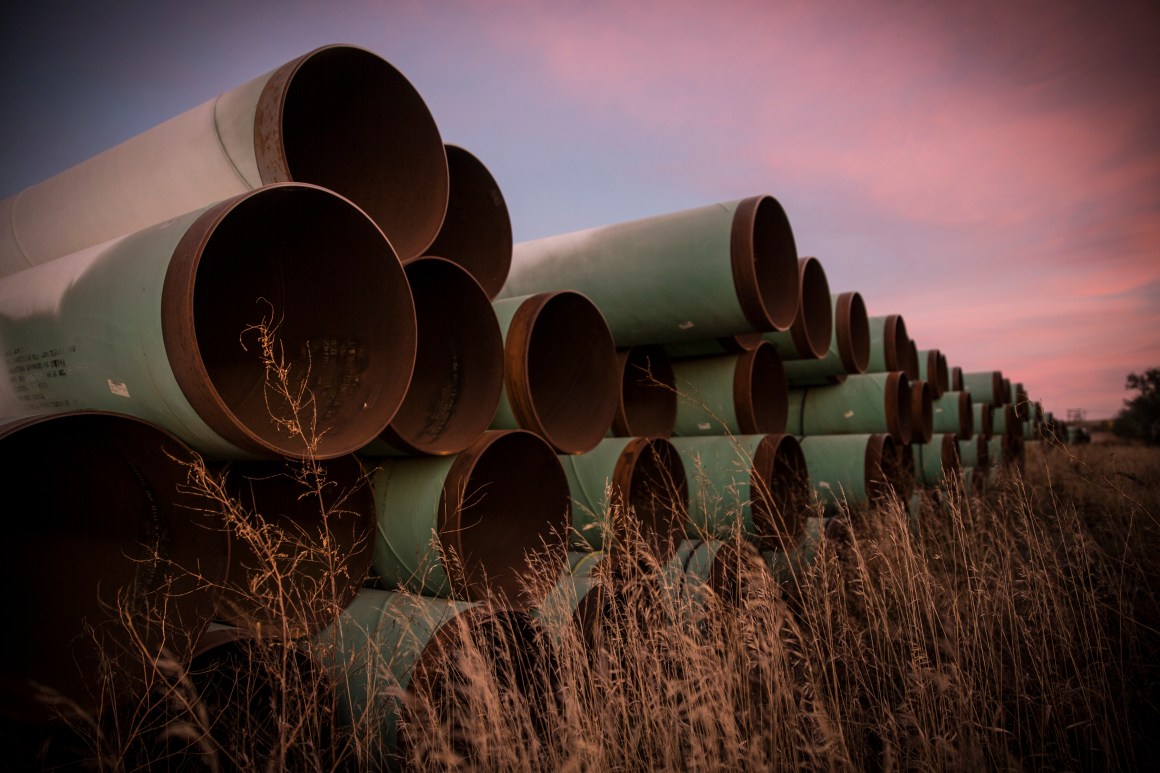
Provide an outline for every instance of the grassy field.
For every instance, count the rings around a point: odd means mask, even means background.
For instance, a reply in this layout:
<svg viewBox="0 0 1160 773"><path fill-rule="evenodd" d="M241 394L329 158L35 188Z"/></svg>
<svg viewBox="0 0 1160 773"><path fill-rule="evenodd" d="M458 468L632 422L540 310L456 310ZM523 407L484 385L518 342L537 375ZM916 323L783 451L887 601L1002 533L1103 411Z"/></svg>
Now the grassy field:
<svg viewBox="0 0 1160 773"><path fill-rule="evenodd" d="M763 562L739 561L739 600L708 592L688 594L643 551L601 576L605 596L589 641L571 624L550 625L535 653L513 650L491 631L465 630L459 647L418 693L404 693L386 677L376 688L384 706L403 702L407 762L420 769L541 770L1141 770L1160 753L1160 573L1160 449L1116 446L1050 447L1029 443L1025 472L998 480L980 497L954 490L926 502L916 518L899 505L850 514L848 528L830 530L812 563L775 579ZM352 736L338 719L316 643L251 642L240 656L214 664L214 679L171 673L164 699L129 716L83 717L67 740L47 738L25 752L42 767L69 760L68 769L155 770L355 770L376 768L377 725ZM550 586L557 570L545 567L531 582Z"/></svg>

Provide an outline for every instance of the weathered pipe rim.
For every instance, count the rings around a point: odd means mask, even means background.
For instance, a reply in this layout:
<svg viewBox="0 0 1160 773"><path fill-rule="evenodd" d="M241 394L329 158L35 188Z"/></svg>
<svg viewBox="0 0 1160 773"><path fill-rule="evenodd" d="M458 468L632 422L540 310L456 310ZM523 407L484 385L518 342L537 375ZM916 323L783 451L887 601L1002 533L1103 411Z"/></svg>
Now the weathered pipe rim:
<svg viewBox="0 0 1160 773"><path fill-rule="evenodd" d="M815 257L804 257L799 259L799 308L790 329L796 352L805 359L822 359L828 352L833 333L834 317L828 280L821 262Z"/></svg>
<svg viewBox="0 0 1160 773"><path fill-rule="evenodd" d="M919 356L917 346L915 341L911 339L908 346L909 354L907 360L907 366L906 370L907 374L912 380L916 380L920 378L920 367Z"/></svg>
<svg viewBox="0 0 1160 773"><path fill-rule="evenodd" d="M950 391L956 391L961 392L965 390L962 367L958 366L955 366L950 369Z"/></svg>
<svg viewBox="0 0 1160 773"><path fill-rule="evenodd" d="M788 418L788 382L783 364L774 344L763 341L756 349L737 356L733 384L733 404L739 430L742 435L776 434L784 432Z"/></svg>
<svg viewBox="0 0 1160 773"><path fill-rule="evenodd" d="M919 350L920 363L925 358L925 378L930 387L932 399L937 400L947 391L947 375L945 369L945 362L939 349ZM920 378L924 372L920 370Z"/></svg>
<svg viewBox="0 0 1160 773"><path fill-rule="evenodd" d="M888 490L896 490L898 483L891 473L898 465L898 445L892 436L886 433L873 433L868 435L864 455L864 486L868 501L872 502L880 498Z"/></svg>
<svg viewBox="0 0 1160 773"><path fill-rule="evenodd" d="M973 405L981 405L980 414L982 426L976 428L977 434L985 440L989 440L994 434L992 411L994 410L992 403L988 401L982 401L978 403L973 403Z"/></svg>
<svg viewBox="0 0 1160 773"><path fill-rule="evenodd" d="M246 453L262 458L279 457L326 459L347 455L365 446L391 421L403 400L411 379L417 344L415 311L400 261L379 227L355 204L326 188L302 183L283 183L256 189L211 206L190 225L174 250L164 279L161 307L162 334L169 363L180 389L196 413L216 434ZM319 203L311 206L312 211L332 206L350 221L334 235L338 243L352 244L364 240L379 252L334 249L349 261L343 269L350 274L351 285L369 291L376 276L383 292L374 297L380 302L405 293L410 304L380 304L373 313L383 320L380 344L389 348L390 356L376 356L362 376L358 390L346 400L351 412L343 430L323 432L314 449L304 449L302 442L288 442L266 415L261 427L249 426L222 398L206 366L198 334L198 318L195 312L195 292L203 259L219 227L252 206L279 206L296 215L296 209L284 203L287 197L302 199L318 198ZM315 270L283 279L283 285L293 281L311 289L317 286ZM331 309L323 301L313 307L312 325L331 318ZM248 230L267 238L261 218Z"/></svg>
<svg viewBox="0 0 1160 773"><path fill-rule="evenodd" d="M905 373L898 371L893 371L888 373L884 383L884 403L885 415L888 433L900 444L907 444L911 442L913 430L912 425L912 400L910 383Z"/></svg>
<svg viewBox="0 0 1160 773"><path fill-rule="evenodd" d="M619 398L611 426L613 435L619 437L671 437L675 427L678 403L672 362L660 345L640 345L617 350L617 361L620 383ZM642 386L632 378L642 373L641 360L648 364L649 379L658 383Z"/></svg>
<svg viewBox="0 0 1160 773"><path fill-rule="evenodd" d="M658 437L635 437L628 442L617 459L611 478L612 490L626 508L636 501L639 485L646 485L659 478L674 485L672 506L667 515L660 512L660 519L652 519L647 523L636 509L636 518L641 528L641 535L662 563L672 557L684 536L685 524L688 518L688 484L682 460L676 448L666 439ZM645 525L655 525L661 518L668 522L667 530L653 529L646 533ZM654 476L648 477L648 466L655 465Z"/></svg>
<svg viewBox="0 0 1160 773"><path fill-rule="evenodd" d="M929 443L933 436L933 403L929 381L916 380L911 383L911 442L922 444Z"/></svg>
<svg viewBox="0 0 1160 773"><path fill-rule="evenodd" d="M773 516L774 511L781 510L784 519L786 507L778 507L778 498L787 506L810 501L811 493L806 458L799 442L795 436L787 434L768 434L760 440L754 451L750 476L750 493L752 518L756 532L755 539L761 549L780 551L791 549L800 544L806 533L806 514L803 508L794 508L787 533L781 533ZM783 468L794 469L798 474L789 476L778 476L778 470Z"/></svg>
<svg viewBox="0 0 1160 773"><path fill-rule="evenodd" d="M494 300L501 290L510 271L513 251L513 233L509 212L501 190L493 175L480 159L464 148L453 144L444 144L450 179L450 192L446 215L438 234L425 252L445 257L462 266L476 279L490 300Z"/></svg>
<svg viewBox="0 0 1160 773"><path fill-rule="evenodd" d="M521 428L531 430L544 439L560 454L584 453L596 447L610 429L619 402L620 384L616 350L612 335L599 309L584 295L575 291L563 290L532 295L523 301L513 316L509 326L504 351L504 380L508 402ZM571 409L554 418L551 428L546 425L537 406L537 394L533 385L533 371L543 364L531 362L532 343L544 320L569 305L584 311L581 317L575 310L567 317L581 332L574 337L595 342L596 348L607 352L588 373L590 383L597 387L591 399L582 404L573 402ZM569 355L557 345L557 357Z"/></svg>
<svg viewBox="0 0 1160 773"><path fill-rule="evenodd" d="M347 44L324 45L282 65L272 73L259 97L254 120L254 145L261 182L267 184L296 181L292 162L286 148L303 144L318 153L318 142L295 142L296 135L309 134L312 127L297 127L286 108L305 79L327 81L327 67L333 67L335 60L344 59L360 68L358 83L384 91L384 119L370 132L365 127L366 115L358 116L359 132L378 137L373 149L386 157L361 159L361 164L342 163L337 179L297 181L315 183L356 201L388 235L401 260L421 255L436 238L447 212L450 188L446 151L435 121L419 92L395 66L367 49ZM429 189L431 200L425 203L423 216L397 211L402 192ZM368 187L365 169L377 167L392 169L389 179ZM373 189L375 197L352 195L348 187ZM339 66L339 76L340 86L351 81L349 73ZM402 141L401 134L409 139L418 130L420 142ZM353 152L349 146L338 149L344 156ZM385 162L405 157L405 164ZM344 174L347 168L358 168L354 175Z"/></svg>
<svg viewBox="0 0 1160 773"><path fill-rule="evenodd" d="M447 337L441 335L438 340L424 340L424 332L420 327L416 364L404 399L391 422L378 437L397 450L412 454L446 455L462 451L486 431L494 417L503 389L503 337L489 296L468 270L453 261L438 256L425 256L406 263L404 269L416 306L416 317L421 317L425 311L444 312L443 316L452 319L456 328L455 337L462 345L457 348L463 369L472 364L478 366L470 372L461 372L453 408L444 430L433 440L424 441L421 436L428 420L427 386L443 372L442 363L435 364L438 372L419 372L423 363L422 346L433 346ZM423 282L422 292L416 292L416 282ZM433 308L421 308L422 303L429 303Z"/></svg>
<svg viewBox="0 0 1160 773"><path fill-rule="evenodd" d="M944 476L948 478L957 473L962 467L961 458L957 441L953 433L942 433L941 438L940 461Z"/></svg>
<svg viewBox="0 0 1160 773"><path fill-rule="evenodd" d="M791 226L780 203L770 195L760 195L743 199L737 206L733 217L730 240L731 265L736 295L742 311L754 331L786 331L792 326L798 308L797 251Z"/></svg>
<svg viewBox="0 0 1160 773"><path fill-rule="evenodd" d="M461 506L449 507L450 502L460 503L460 497L470 493L472 477L487 456L506 455L511 466L527 460L529 452L541 455L540 462L550 469L559 471L556 489L550 499L559 502L559 515L547 519L541 510L552 505L540 501L533 492L528 495L531 505L514 512L506 510L490 517L496 524L518 522L522 527L509 532L523 537L526 549L537 549L557 543L565 550L572 523L571 495L565 474L553 448L541 436L526 430L489 430L474 443L454 457L444 478L437 510L437 535L444 554L458 556L462 561L478 553L466 550ZM526 565L493 564L495 552L483 551L479 564L487 577L473 571L470 581L455 580L456 596L473 601L485 600L497 591L505 596L505 603L515 609L531 609L540 599L523 599L520 584L499 584L496 579L517 576ZM483 506L493 507L495 497L472 503L472 520L489 517L477 509ZM537 485L545 485L542 478Z"/></svg>
<svg viewBox="0 0 1160 773"><path fill-rule="evenodd" d="M859 292L854 291L841 293L837 298L834 307L834 323L840 360L847 374L864 374L869 366L871 354L871 346L869 320L864 301Z"/></svg>
<svg viewBox="0 0 1160 773"><path fill-rule="evenodd" d="M970 440L974 435L974 420L973 399L970 393L965 391L958 391L957 396L959 419L959 429L957 435L957 439L962 440Z"/></svg>
<svg viewBox="0 0 1160 773"><path fill-rule="evenodd" d="M908 335L904 319L900 314L886 315L883 325L883 342L886 371L907 371L908 367L910 339Z"/></svg>

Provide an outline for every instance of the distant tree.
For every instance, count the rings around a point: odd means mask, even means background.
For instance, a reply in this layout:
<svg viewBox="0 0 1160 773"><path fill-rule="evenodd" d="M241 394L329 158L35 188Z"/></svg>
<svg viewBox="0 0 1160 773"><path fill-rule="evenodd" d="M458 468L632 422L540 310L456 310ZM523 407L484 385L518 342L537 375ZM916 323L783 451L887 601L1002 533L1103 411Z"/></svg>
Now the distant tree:
<svg viewBox="0 0 1160 773"><path fill-rule="evenodd" d="M1113 430L1116 435L1122 437L1140 439L1151 444L1160 444L1160 368L1153 368L1142 374L1131 373L1127 377L1125 388L1138 393L1134 398L1124 400L1125 408L1121 410L1114 423Z"/></svg>

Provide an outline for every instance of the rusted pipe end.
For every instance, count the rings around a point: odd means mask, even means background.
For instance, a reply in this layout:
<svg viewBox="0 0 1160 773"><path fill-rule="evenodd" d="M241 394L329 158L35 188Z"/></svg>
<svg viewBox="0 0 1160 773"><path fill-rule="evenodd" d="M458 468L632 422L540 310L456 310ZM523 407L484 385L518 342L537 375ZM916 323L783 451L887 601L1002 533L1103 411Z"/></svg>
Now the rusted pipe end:
<svg viewBox="0 0 1160 773"><path fill-rule="evenodd" d="M950 369L950 391L956 391L960 392L965 391L962 367L956 366Z"/></svg>
<svg viewBox="0 0 1160 773"><path fill-rule="evenodd" d="M869 365L871 350L869 320L864 302L859 292L845 292L838 296L834 310L834 318L839 356L847 374L864 374Z"/></svg>
<svg viewBox="0 0 1160 773"><path fill-rule="evenodd" d="M618 437L672 437L677 413L677 395L675 389L675 377L670 360L661 346L636 346L618 351L617 360L620 376L619 401L612 422L612 434Z"/></svg>
<svg viewBox="0 0 1160 773"><path fill-rule="evenodd" d="M730 539L723 542L714 555L710 572L709 585L717 596L730 606L738 606L749 594L749 586L757 574L772 580L769 567L757 547L752 542L742 539Z"/></svg>
<svg viewBox="0 0 1160 773"><path fill-rule="evenodd" d="M662 563L672 556L683 537L688 514L688 486L683 464L678 453L671 443L662 438L638 438L629 442L617 460L611 480L614 497L633 511L642 538L646 546Z"/></svg>
<svg viewBox="0 0 1160 773"><path fill-rule="evenodd" d="M908 497L913 486L913 463L908 468L899 452L903 449L909 449L909 444L897 444L890 435L883 433L876 433L868 436L864 459L864 478L867 497L871 505L893 496L903 499Z"/></svg>
<svg viewBox="0 0 1160 773"><path fill-rule="evenodd" d="M486 431L496 412L503 385L503 336L486 292L464 268L440 257L425 257L406 264L405 271L415 303L418 332L417 359L408 392L397 414L380 438L394 448L410 453L443 455L460 452Z"/></svg>
<svg viewBox="0 0 1160 773"><path fill-rule="evenodd" d="M992 461L990 457L990 449L989 444L985 438L980 435L975 439L978 444L977 449L978 468L985 470L991 465Z"/></svg>
<svg viewBox="0 0 1160 773"><path fill-rule="evenodd" d="M383 234L366 215L344 198L316 186L285 184L255 190L212 206L191 225L175 249L166 274L162 298L162 329L170 367L188 402L212 430L233 445L255 456L330 458L352 453L372 440L394 416L406 393L415 359L416 327L414 306L403 269ZM269 337L271 359L286 368L286 384L280 384L263 359L263 334ZM300 433L286 431L287 423L302 429Z"/></svg>
<svg viewBox="0 0 1160 773"><path fill-rule="evenodd" d="M905 371L911 380L916 380L920 378L918 350L915 341L911 339L908 346L909 352L907 359L907 364Z"/></svg>
<svg viewBox="0 0 1160 773"><path fill-rule="evenodd" d="M932 399L937 400L948 390L949 380L945 367L945 361L939 349L930 349L918 353L924 367L920 372L920 378L924 370L926 380L929 385Z"/></svg>
<svg viewBox="0 0 1160 773"><path fill-rule="evenodd" d="M959 473L962 468L961 457L958 444L953 433L942 433L940 443L940 462L945 477L949 478Z"/></svg>
<svg viewBox="0 0 1160 773"><path fill-rule="evenodd" d="M0 714L33 724L61 720L56 708L43 703L37 684L56 691L86 713L109 701L134 703L144 697L149 686L144 678L163 649L184 664L191 655L194 642L213 616L214 593L225 577L227 546L219 517L203 509L203 500L190 492L187 482L195 457L178 439L141 419L101 412L76 412L23 418L0 424L0 468L10 486L4 562L0 563L0 583L6 615L21 626L0 639ZM107 684L99 677L104 672L113 678ZM16 486L26 494L17 502Z"/></svg>
<svg viewBox="0 0 1160 773"><path fill-rule="evenodd" d="M921 380L917 380L911 383L911 442L923 444L929 443L933 436L933 404L929 382Z"/></svg>
<svg viewBox="0 0 1160 773"><path fill-rule="evenodd" d="M767 341L756 348L739 356L734 374L733 395L734 407L740 434L777 434L785 431L788 414L788 382L783 364L774 346Z"/></svg>
<svg viewBox="0 0 1160 773"><path fill-rule="evenodd" d="M1005 420L1004 434L1009 437L1022 439L1022 428L1021 423L1017 417L1014 405L1008 403L1000 407L1004 414Z"/></svg>
<svg viewBox="0 0 1160 773"><path fill-rule="evenodd" d="M888 371L901 371L905 372L908 368L910 339L908 335L903 317L897 314L886 316L884 324L883 347L886 369Z"/></svg>
<svg viewBox="0 0 1160 773"><path fill-rule="evenodd" d="M940 395L950 390L950 377L946 355L939 351L938 360L936 367L934 371L936 375L932 377L937 381L940 391Z"/></svg>
<svg viewBox="0 0 1160 773"><path fill-rule="evenodd" d="M490 299L495 299L507 278L512 260L513 240L511 223L505 200L497 183L485 165L475 156L463 148L453 145L445 145L450 179L450 193L446 216L437 236L426 252L449 259L466 269L479 283Z"/></svg>
<svg viewBox="0 0 1160 773"><path fill-rule="evenodd" d="M799 258L799 307L790 330L795 349L798 355L805 359L820 359L828 353L833 330L834 319L828 282L820 261L814 257Z"/></svg>
<svg viewBox="0 0 1160 773"><path fill-rule="evenodd" d="M1028 396L1022 383L1015 383L1013 389L1015 399L1014 406L1016 411L1016 415L1019 421L1026 421L1029 417L1029 407Z"/></svg>
<svg viewBox="0 0 1160 773"><path fill-rule="evenodd" d="M750 484L752 516L756 532L755 540L761 550L788 551L797 546L805 535L807 511L813 499L805 456L797 439L791 435L774 434L765 436L759 443L753 456Z"/></svg>
<svg viewBox="0 0 1160 773"><path fill-rule="evenodd" d="M991 371L992 391L992 396L989 401L994 406L998 406L1003 405L1009 402L1009 398L1004 396L1006 395L1005 386L1006 379L1003 378L1001 371Z"/></svg>
<svg viewBox="0 0 1160 773"><path fill-rule="evenodd" d="M907 444L911 442L912 434L912 398L910 382L905 374L899 371L895 371L888 374L884 388L884 409L888 432L899 444Z"/></svg>
<svg viewBox="0 0 1160 773"><path fill-rule="evenodd" d="M1001 402L1005 405L1009 405L1012 403L1011 388L1011 384L1009 378L1003 377L1001 385Z"/></svg>
<svg viewBox="0 0 1160 773"><path fill-rule="evenodd" d="M438 535L446 560L456 562L448 572L457 598L483 600L494 594L513 609L533 608L542 599L528 599L525 578L528 572L528 557L533 551L566 550L565 539L571 526L571 499L567 479L553 448L534 433L520 430L490 431L457 456L445 478L439 505Z"/></svg>
<svg viewBox="0 0 1160 773"><path fill-rule="evenodd" d="M255 117L254 136L258 165L263 184L294 181L316 184L336 192L363 208L387 236L402 261L421 255L437 236L447 210L449 193L448 159L437 126L424 101L409 81L392 65L369 51L349 45L323 46L282 66L270 77L260 97Z"/></svg>
<svg viewBox="0 0 1160 773"><path fill-rule="evenodd" d="M523 302L513 317L505 345L505 383L507 398L519 425L545 439L559 453L568 454L588 452L597 445L611 426L619 402L620 380L613 338L601 313L587 297L571 290L534 295Z"/></svg>
<svg viewBox="0 0 1160 773"><path fill-rule="evenodd" d="M971 394L965 391L958 391L958 403L959 425L957 439L962 440L970 440L974 434L974 417L973 402Z"/></svg>
<svg viewBox="0 0 1160 773"><path fill-rule="evenodd" d="M217 601L217 619L271 638L291 638L312 635L331 623L360 590L371 568L375 536L376 510L372 492L358 458L350 455L318 463L318 475L311 474L309 466L276 462L236 462L223 466L222 479L234 503L221 507L230 541L228 579Z"/></svg>
<svg viewBox="0 0 1160 773"><path fill-rule="evenodd" d="M526 612L473 606L441 625L424 647L413 667L407 692L420 700L401 700L397 739L397 754L400 767L408 767L416 746L412 733L421 733L435 720L452 741L452 750L470 767L477 767L470 745L459 741L471 735L480 718L474 713L475 704L461 700L458 695L472 682L485 678L499 687L498 701L519 706L528 713L523 718L539 734L547 736L559 695L558 665L549 640ZM480 666L490 672L485 676L476 671ZM433 719L427 708L434 708L437 715Z"/></svg>
<svg viewBox="0 0 1160 773"><path fill-rule="evenodd" d="M744 199L735 210L731 235L731 261L735 289L743 314L756 331L785 331L792 325L798 306L798 283L797 250L790 224L781 204L772 196L764 195Z"/></svg>
<svg viewBox="0 0 1160 773"><path fill-rule="evenodd" d="M985 440L989 440L993 435L993 408L991 402L983 401L981 411L980 409L981 426L976 428L979 435Z"/></svg>

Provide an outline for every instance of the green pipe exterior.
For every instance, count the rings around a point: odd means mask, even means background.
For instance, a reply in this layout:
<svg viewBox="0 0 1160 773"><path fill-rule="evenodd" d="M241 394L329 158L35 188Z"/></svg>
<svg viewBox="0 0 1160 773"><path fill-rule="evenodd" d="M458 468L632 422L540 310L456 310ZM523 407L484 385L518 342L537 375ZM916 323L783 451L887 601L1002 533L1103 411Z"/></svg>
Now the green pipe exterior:
<svg viewBox="0 0 1160 773"><path fill-rule="evenodd" d="M688 518L683 531L689 539L727 538L739 532L764 549L784 549L801 539L805 512L810 504L809 482L800 445L796 439L787 435L741 435L673 439L672 444L680 455L689 492Z"/></svg>
<svg viewBox="0 0 1160 773"><path fill-rule="evenodd" d="M988 440L981 435L976 435L971 439L958 441L959 452L961 463L964 468L971 467L986 468L990 463Z"/></svg>
<svg viewBox="0 0 1160 773"><path fill-rule="evenodd" d="M491 429L524 429L535 432L561 454L580 453L593 449L610 430L620 399L620 369L612 338L603 317L589 299L577 292L561 291L503 299L492 303L504 341L504 384Z"/></svg>
<svg viewBox="0 0 1160 773"><path fill-rule="evenodd" d="M797 310L797 252L789 222L778 200L765 195L515 244L509 277L499 297L504 298L568 288L590 297L604 315L618 346L699 341L744 333L788 329Z"/></svg>
<svg viewBox="0 0 1160 773"><path fill-rule="evenodd" d="M206 102L0 203L0 277L94 246L269 184L293 181L316 184L354 201L381 229L403 261L421 254L439 230L449 200L447 157L435 122L419 94L400 72L376 55L355 47L338 45L319 48Z"/></svg>
<svg viewBox="0 0 1160 773"><path fill-rule="evenodd" d="M910 341L903 316L896 314L872 317L868 318L870 337L870 357L865 373L877 373L899 371L906 372L910 364Z"/></svg>
<svg viewBox="0 0 1160 773"><path fill-rule="evenodd" d="M234 459L285 456L328 458L350 454L374 438L393 417L404 397L416 358L415 310L401 264L375 224L347 200L317 186L289 184L265 187L116 240L23 271L0 282L0 343L4 352L4 371L0 383L0 416L81 409L103 410L136 416L166 429L196 450L213 457ZM316 442L312 447L278 423L303 422L277 393L261 356L259 324L269 325L277 352L284 353L291 393L303 388L313 400L304 410L317 415Z"/></svg>
<svg viewBox="0 0 1160 773"><path fill-rule="evenodd" d="M604 560L607 554L602 551L568 551L568 567L561 572L560 579L531 614L547 632L558 631L573 623L583 600L595 584L592 573Z"/></svg>
<svg viewBox="0 0 1160 773"><path fill-rule="evenodd" d="M783 432L786 425L786 383L783 364L771 344L763 342L754 350L741 354L673 361L673 369L678 400L674 434L678 436L699 436L729 434L765 434Z"/></svg>
<svg viewBox="0 0 1160 773"><path fill-rule="evenodd" d="M988 403L994 406L1004 405L1007 401L1003 388L1003 378L1000 371L963 372L963 384L966 390L971 392L973 400L977 403Z"/></svg>
<svg viewBox="0 0 1160 773"><path fill-rule="evenodd" d="M449 192L446 213L437 235L424 254L451 260L469 272L481 286L489 299L494 300L505 282L510 268L513 244L513 236L509 212L500 187L486 166L468 150L455 145L445 144L449 178Z"/></svg>
<svg viewBox="0 0 1160 773"><path fill-rule="evenodd" d="M932 487L941 485L961 468L959 449L953 433L942 433L935 435L928 444L914 444L914 470L916 483L922 486Z"/></svg>
<svg viewBox="0 0 1160 773"><path fill-rule="evenodd" d="M825 356L829 350L829 344L834 335L834 315L830 299L829 285L820 261L813 257L799 258L799 306L793 322L787 331L765 333L762 338L774 345L783 361L800 360L816 360Z"/></svg>
<svg viewBox="0 0 1160 773"><path fill-rule="evenodd" d="M739 354L754 349L762 339L762 334L752 333L702 340L662 344L662 348L667 356L674 359L731 354Z"/></svg>
<svg viewBox="0 0 1160 773"><path fill-rule="evenodd" d="M568 482L553 449L529 431L491 431L462 453L447 457L403 458L383 459L370 476L378 516L373 565L385 587L402 587L422 594L481 600L495 594L502 595L513 608L527 608L537 602L524 598L528 553L563 547L572 523Z"/></svg>
<svg viewBox="0 0 1160 773"><path fill-rule="evenodd" d="M946 357L937 349L929 349L927 350L918 350L918 378L931 384L931 391L932 399L937 399L950 390L950 380Z"/></svg>
<svg viewBox="0 0 1160 773"><path fill-rule="evenodd" d="M1021 435L1021 428L1015 414L1014 407L1008 404L998 406L998 407L992 411L992 427L993 435L1000 436L1013 436Z"/></svg>
<svg viewBox="0 0 1160 773"><path fill-rule="evenodd" d="M683 535L688 512L689 489L685 469L673 444L663 438L606 438L593 450L583 454L559 456L572 498L572 545L581 550L609 551L625 541L627 529L629 544L639 538L663 562L672 554ZM631 524L620 523L619 519L631 520Z"/></svg>
<svg viewBox="0 0 1160 773"><path fill-rule="evenodd" d="M789 406L786 430L789 434L810 436L821 435L889 433L900 443L910 443L911 435L912 396L908 378L901 372L871 373L851 376L842 384L789 390Z"/></svg>
<svg viewBox="0 0 1160 773"><path fill-rule="evenodd" d="M968 440L974 436L974 408L970 392L945 391L939 398L932 401L933 433L954 433L959 440Z"/></svg>
<svg viewBox="0 0 1160 773"><path fill-rule="evenodd" d="M809 478L815 496L828 514L836 514L852 507L864 507L898 487L899 457L895 442L887 433L852 435L819 435L800 438L801 449L806 460Z"/></svg>
<svg viewBox="0 0 1160 773"><path fill-rule="evenodd" d="M228 551L225 521L187 485L195 455L173 435L140 419L108 413L75 412L0 419L0 480L8 493L5 560L0 565L0 590L7 615L23 623L5 636L0 664L0 715L23 722L59 722L58 705L44 702L42 689L52 689L80 711L95 712L107 701L138 707L154 686L141 678L163 654L187 665L194 643L213 617L215 592L226 579ZM111 683L102 684L101 673L113 676ZM132 617L133 626L126 626L121 614Z"/></svg>
<svg viewBox="0 0 1160 773"><path fill-rule="evenodd" d="M972 395L973 424L975 429L975 433L986 440L990 440L994 433L992 418L993 416L992 404L984 400L981 400Z"/></svg>
<svg viewBox="0 0 1160 773"><path fill-rule="evenodd" d="M790 361L785 363L786 376L791 388L797 388L842 383L849 374L860 374L865 372L869 364L870 354L870 329L864 301L858 292L831 294L831 308L833 316L832 330L829 349L820 359Z"/></svg>

